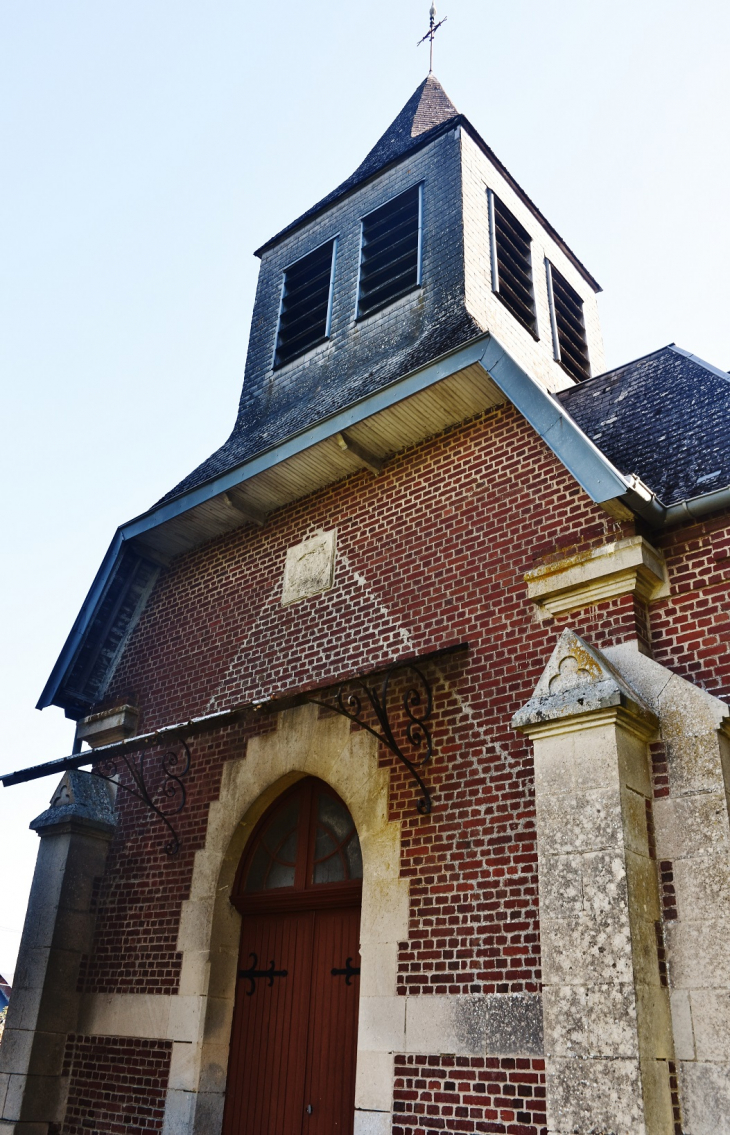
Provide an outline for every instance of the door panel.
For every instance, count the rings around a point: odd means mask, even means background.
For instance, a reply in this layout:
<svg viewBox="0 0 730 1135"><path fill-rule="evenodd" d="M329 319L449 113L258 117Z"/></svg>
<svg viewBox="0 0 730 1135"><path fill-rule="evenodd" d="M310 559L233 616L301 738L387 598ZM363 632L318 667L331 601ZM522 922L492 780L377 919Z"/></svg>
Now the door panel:
<svg viewBox="0 0 730 1135"><path fill-rule="evenodd" d="M223 1129L224 1135L297 1135L301 1134L306 1070L306 1055L315 916L313 912L294 912L285 914L245 916L243 920L239 966Z"/></svg>
<svg viewBox="0 0 730 1135"><path fill-rule="evenodd" d="M315 916L304 1105L303 1135L353 1135L358 1008L360 978L359 935L360 908L341 908L317 912ZM346 971L333 975L332 969Z"/></svg>

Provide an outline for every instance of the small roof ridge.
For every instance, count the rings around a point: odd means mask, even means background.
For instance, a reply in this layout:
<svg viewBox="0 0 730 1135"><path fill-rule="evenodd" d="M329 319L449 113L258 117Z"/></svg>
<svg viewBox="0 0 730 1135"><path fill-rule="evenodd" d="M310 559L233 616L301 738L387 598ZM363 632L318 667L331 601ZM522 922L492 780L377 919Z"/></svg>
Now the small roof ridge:
<svg viewBox="0 0 730 1135"><path fill-rule="evenodd" d="M662 347L619 365L609 370L604 371L597 375L592 375L588 378L576 383L572 386L558 392L559 395L567 394L576 389L580 388L584 388L594 382L605 380L639 363L656 356L664 352L675 348L675 344L671 343Z"/></svg>

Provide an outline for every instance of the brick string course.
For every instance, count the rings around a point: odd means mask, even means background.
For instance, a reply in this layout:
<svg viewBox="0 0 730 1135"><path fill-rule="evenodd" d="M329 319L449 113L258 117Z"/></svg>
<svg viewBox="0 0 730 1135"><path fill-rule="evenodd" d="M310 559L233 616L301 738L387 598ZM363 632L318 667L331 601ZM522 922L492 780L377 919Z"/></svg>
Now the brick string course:
<svg viewBox="0 0 730 1135"><path fill-rule="evenodd" d="M544 1135L546 1114L544 1061L539 1059L485 1058L446 1056L409 1056L396 1056L395 1063L394 1118L393 1135L440 1135L444 1133L493 1133L497 1135Z"/></svg>
<svg viewBox="0 0 730 1135"><path fill-rule="evenodd" d="M64 1059L64 1075L69 1076L69 1101L64 1122L52 1135L146 1135L161 1131L164 1117L164 1105L172 1046L170 1042L151 1040L79 1036L68 1037Z"/></svg>
<svg viewBox="0 0 730 1135"><path fill-rule="evenodd" d="M435 799L432 817L418 816L410 778L385 750L380 760L391 769L391 817L402 820L402 872L411 884L411 923L399 960L399 993L518 992L540 990L540 966L533 775L531 745L510 729L510 716L529 698L563 627L570 626L598 648L640 637L664 665L720 697L730 694L730 605L725 597L730 530L726 517L716 517L672 533L645 535L667 555L673 594L645 609L628 595L557 618L537 619L522 577L529 568L641 531L639 526L614 520L593 504L515 410L507 405L445 432L391 460L377 479L363 472L279 511L260 530L245 526L178 559L160 578L119 665L108 697L132 699L141 709L140 731L327 682L457 642L469 642L469 651L433 661L435 761L426 774ZM178 987L180 960L175 947L181 904L189 894L194 852L204 845L208 804L218 796L223 762L244 756L249 736L276 728L274 717L252 714L241 724L194 738L187 807L177 820L184 848L174 860L164 854L165 827L120 791L120 825L99 890L96 938L81 980L83 989L100 992L171 993ZM286 549L321 529L338 529L336 585L321 596L283 608L279 602Z"/></svg>

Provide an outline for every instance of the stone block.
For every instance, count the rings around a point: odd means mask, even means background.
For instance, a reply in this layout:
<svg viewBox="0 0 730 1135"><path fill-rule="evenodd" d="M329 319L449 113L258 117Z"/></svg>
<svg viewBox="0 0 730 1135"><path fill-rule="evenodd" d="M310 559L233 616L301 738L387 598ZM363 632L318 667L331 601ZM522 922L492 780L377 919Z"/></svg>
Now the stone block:
<svg viewBox="0 0 730 1135"><path fill-rule="evenodd" d="M198 1086L201 1053L200 1046L182 1042L174 1042L172 1048L168 1084L168 1088L187 1092L196 1091Z"/></svg>
<svg viewBox="0 0 730 1135"><path fill-rule="evenodd" d="M613 1057L627 1059L637 1059L639 1055L635 999L633 983L588 987L574 986L550 987L543 990L545 1038L545 1053L551 1056L566 1057Z"/></svg>
<svg viewBox="0 0 730 1135"><path fill-rule="evenodd" d="M168 1039L183 1042L195 1042L201 1039L203 1012L212 1000L215 1007L218 999L208 999L200 997L176 995L169 997ZM221 1024L226 1030L226 1040L230 1035L232 1008L229 1001L219 1001L220 1007ZM206 1011L206 1036L207 1038L211 1013Z"/></svg>
<svg viewBox="0 0 730 1135"><path fill-rule="evenodd" d="M394 996L396 992L398 952L398 942L362 942L361 947L361 967L360 996Z"/></svg>
<svg viewBox="0 0 730 1135"><path fill-rule="evenodd" d="M358 1048L364 1051L393 1052L403 1052L405 1047L405 1019L406 997L361 997L359 1015Z"/></svg>
<svg viewBox="0 0 730 1135"><path fill-rule="evenodd" d="M357 1109L355 1113L354 1126L354 1135L391 1135L393 1118L392 1112L386 1112L363 1110Z"/></svg>
<svg viewBox="0 0 730 1135"><path fill-rule="evenodd" d="M545 855L540 857L538 867L540 902L540 909L543 917L558 919L581 914L583 907L581 855L574 854L565 856Z"/></svg>
<svg viewBox="0 0 730 1135"><path fill-rule="evenodd" d="M730 859L726 848L721 848L714 854L699 856L689 859L679 859L674 862L673 869L679 919L711 919L724 915L730 918Z"/></svg>
<svg viewBox="0 0 730 1135"><path fill-rule="evenodd" d="M195 1113L192 1128L188 1128L184 1135L210 1135L222 1131L223 1116L225 1101L225 1095L221 1092L201 1092L197 1093L195 1104Z"/></svg>
<svg viewBox="0 0 730 1135"><path fill-rule="evenodd" d="M541 927L541 938L543 961L543 978L545 985L573 985L622 984L633 980L633 973L628 916L599 925L591 918L583 917L555 920L545 919Z"/></svg>
<svg viewBox="0 0 730 1135"><path fill-rule="evenodd" d="M395 879L391 881L374 881L364 884L362 898L361 929L361 940L362 944L396 942L404 940L408 934L409 910L409 885L407 879Z"/></svg>
<svg viewBox="0 0 730 1135"><path fill-rule="evenodd" d="M200 1062L200 1076L198 1090L202 1093L225 1093L229 1054L229 1044L206 1044L202 1051Z"/></svg>
<svg viewBox="0 0 730 1135"><path fill-rule="evenodd" d="M645 856L627 850L625 856L631 921L639 918L651 923L651 934L654 935L654 922L661 917L656 862Z"/></svg>
<svg viewBox="0 0 730 1135"><path fill-rule="evenodd" d="M120 1037L134 1037L165 1040L169 1038L170 1003L178 998L167 995L137 994L87 994L82 997L79 1015L79 1032L89 1035Z"/></svg>
<svg viewBox="0 0 730 1135"><path fill-rule="evenodd" d="M701 921L682 921L668 922L665 926L665 937L669 966L674 988L729 990L730 986L730 952L727 945L730 940L730 920L716 919Z"/></svg>
<svg viewBox="0 0 730 1135"><path fill-rule="evenodd" d="M211 897L206 900L187 901L182 904L179 927L177 948L181 953L189 950L198 951L209 949L212 920L213 905L214 901Z"/></svg>
<svg viewBox="0 0 730 1135"><path fill-rule="evenodd" d="M228 1045L230 1041L234 1004L234 997L211 998L199 999L204 1019L203 1030L200 1029L200 1017L196 1023L197 1035L184 1037L180 1035L179 1039L200 1040L204 1037L206 1043L221 1045Z"/></svg>
<svg viewBox="0 0 730 1135"><path fill-rule="evenodd" d="M378 1111L389 1112L392 1106L394 1067L393 1053L369 1052L358 1052L355 1107L367 1111Z"/></svg>
<svg viewBox="0 0 730 1135"><path fill-rule="evenodd" d="M39 990L43 988L50 954L50 948L26 948L23 942L18 959L13 981L13 990Z"/></svg>
<svg viewBox="0 0 730 1135"><path fill-rule="evenodd" d="M78 741L85 741L93 748L117 742L133 735L136 731L139 718L139 711L136 707L125 704L93 714L79 720L76 727L76 737Z"/></svg>
<svg viewBox="0 0 730 1135"><path fill-rule="evenodd" d="M623 852L611 850L603 852L582 855L583 901L583 910L586 915L602 925L615 921L620 925L625 921L628 902L628 891L624 857Z"/></svg>
<svg viewBox="0 0 730 1135"><path fill-rule="evenodd" d="M537 823L540 854L558 855L615 848L619 848L623 845L620 796L617 788L575 795L549 796L538 795L536 799Z"/></svg>
<svg viewBox="0 0 730 1135"><path fill-rule="evenodd" d="M634 791L622 784L621 797L623 821L624 843L626 849L643 856L648 856L648 834L646 810L646 797Z"/></svg>
<svg viewBox="0 0 730 1135"><path fill-rule="evenodd" d="M551 796L613 789L617 782L617 758L615 744L611 739L603 736L601 730L592 730L588 742L585 735L568 733L553 737L541 738L535 749L535 785L537 796Z"/></svg>
<svg viewBox="0 0 730 1135"><path fill-rule="evenodd" d="M692 990L689 995L691 1007L692 1025L696 1051L696 1059L700 1061L726 1061L730 1059L730 991L710 990Z"/></svg>
<svg viewBox="0 0 730 1135"><path fill-rule="evenodd" d="M196 1099L195 1095L191 1092L169 1087L167 1093L165 1105L165 1112L162 1131L164 1135L190 1135L193 1129L192 1125L194 1116Z"/></svg>
<svg viewBox="0 0 730 1135"><path fill-rule="evenodd" d="M673 990L670 994L670 1001L675 1053L677 1060L695 1060L694 1036L692 1026L692 1019L690 1001L690 993L686 990Z"/></svg>
<svg viewBox="0 0 730 1135"><path fill-rule="evenodd" d="M487 1008L486 998L479 996L475 997L425 995L406 998L406 1029L405 1052L429 1054L444 1053L463 1055L480 1055L484 1052Z"/></svg>
<svg viewBox="0 0 730 1135"><path fill-rule="evenodd" d="M3 1107L2 1118L11 1122L19 1119L21 1112L23 1097L28 1077L24 1074L17 1074L11 1073L7 1076L5 1098Z"/></svg>
<svg viewBox="0 0 730 1135"><path fill-rule="evenodd" d="M705 1063L680 1061L680 1090L683 1103L685 1129L689 1135L730 1135L730 1063Z"/></svg>
<svg viewBox="0 0 730 1135"><path fill-rule="evenodd" d="M638 1060L606 1059L564 1059L556 1058L549 1062L547 1074L548 1128L551 1132L603 1132L613 1135L640 1135L644 1130L644 1113Z"/></svg>
<svg viewBox="0 0 730 1135"><path fill-rule="evenodd" d="M668 990L660 985L658 979L653 985L637 980L635 984L635 992L638 1022L639 1044L642 1057L664 1060L674 1060L674 1051L672 1039L672 1025Z"/></svg>
<svg viewBox="0 0 730 1135"><path fill-rule="evenodd" d="M654 813L658 858L676 860L719 851L730 848L730 830L728 826L727 806L724 792L714 792L681 797L666 797L654 801Z"/></svg>
<svg viewBox="0 0 730 1135"><path fill-rule="evenodd" d="M532 1056L543 1055L543 1009L541 996L536 994L487 995L486 1030L484 1046L488 1054ZM478 1043L478 1034L475 1028L473 1045Z"/></svg>
<svg viewBox="0 0 730 1135"><path fill-rule="evenodd" d="M179 994L183 996L204 996L208 994L218 996L223 988L227 993L233 986L237 963L237 950L215 949L217 965L211 966L210 960L213 950L190 950L184 952L180 977Z"/></svg>

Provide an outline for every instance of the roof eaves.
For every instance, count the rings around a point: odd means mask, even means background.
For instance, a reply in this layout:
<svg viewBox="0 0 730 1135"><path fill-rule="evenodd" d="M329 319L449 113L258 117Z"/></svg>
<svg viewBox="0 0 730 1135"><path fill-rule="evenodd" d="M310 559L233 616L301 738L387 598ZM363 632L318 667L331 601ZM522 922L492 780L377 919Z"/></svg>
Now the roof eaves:
<svg viewBox="0 0 730 1135"><path fill-rule="evenodd" d="M237 467L153 508L118 529L37 704L40 710L54 703L78 649L93 619L128 541L149 531L329 437L445 379L470 365L478 363L539 434L594 501L601 503L627 493L628 482L581 430L560 403L518 365L498 342L486 332L457 350L405 375L321 422L292 436L276 446L255 456Z"/></svg>

